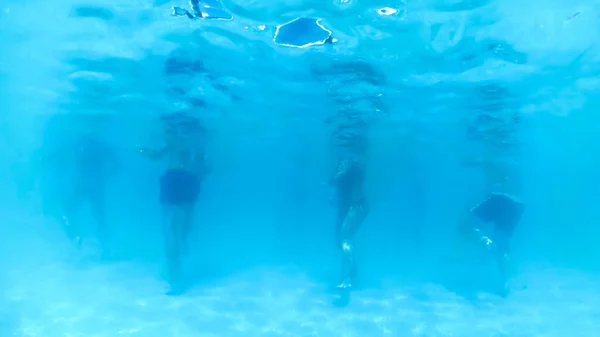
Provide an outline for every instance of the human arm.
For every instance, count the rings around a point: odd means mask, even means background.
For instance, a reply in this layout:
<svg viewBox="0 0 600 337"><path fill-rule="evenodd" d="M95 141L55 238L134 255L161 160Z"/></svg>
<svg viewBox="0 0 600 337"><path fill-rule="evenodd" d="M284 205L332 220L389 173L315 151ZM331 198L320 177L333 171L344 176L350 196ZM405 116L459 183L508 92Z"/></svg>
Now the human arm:
<svg viewBox="0 0 600 337"><path fill-rule="evenodd" d="M475 224L476 220L470 210L459 223L458 227L459 233L463 236L468 240L472 242L476 242L481 245L488 249L491 249L494 242L492 240L488 235L486 230L482 226L478 226Z"/></svg>
<svg viewBox="0 0 600 337"><path fill-rule="evenodd" d="M164 146L158 149L152 149L138 145L136 147L139 152L140 153L144 155L153 160L157 160L162 158L167 154L168 150L166 146Z"/></svg>

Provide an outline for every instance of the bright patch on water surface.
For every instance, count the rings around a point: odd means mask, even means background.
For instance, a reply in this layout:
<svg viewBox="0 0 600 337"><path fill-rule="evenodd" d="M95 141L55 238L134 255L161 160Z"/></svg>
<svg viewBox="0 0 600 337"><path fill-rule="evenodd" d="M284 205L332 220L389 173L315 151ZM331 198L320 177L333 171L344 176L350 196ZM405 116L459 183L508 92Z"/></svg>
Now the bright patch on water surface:
<svg viewBox="0 0 600 337"><path fill-rule="evenodd" d="M304 48L316 45L321 45L330 42L334 42L332 38L331 39L332 32L326 28L320 23L320 19L308 18L301 17L281 25L277 26L274 38L275 43L282 46L300 48Z"/></svg>
<svg viewBox="0 0 600 337"><path fill-rule="evenodd" d="M387 16L396 14L399 11L393 8L387 7L385 7L377 10L378 14Z"/></svg>
<svg viewBox="0 0 600 337"><path fill-rule="evenodd" d="M185 9L180 7L172 7L172 11L171 15L176 16L186 16L191 19L197 18L219 20L224 20L228 21L233 19L233 16L225 7L219 0L205 0L201 1L193 0L191 6L191 12Z"/></svg>

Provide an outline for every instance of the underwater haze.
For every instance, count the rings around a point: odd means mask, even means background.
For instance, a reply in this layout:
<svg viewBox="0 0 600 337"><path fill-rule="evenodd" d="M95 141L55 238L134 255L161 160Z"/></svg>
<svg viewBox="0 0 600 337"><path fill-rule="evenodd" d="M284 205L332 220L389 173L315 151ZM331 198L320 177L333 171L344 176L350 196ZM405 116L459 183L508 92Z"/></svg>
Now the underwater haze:
<svg viewBox="0 0 600 337"><path fill-rule="evenodd" d="M53 1L5 0L0 3L0 212L0 336L87 337L289 336L300 337L432 336L600 337L600 209L597 204L600 187L600 99L600 6L592 1L462 0L205 0L191 5L184 0L57 0ZM174 278L165 229L177 222L174 211L197 177L199 194L194 195L189 247ZM186 180L167 180L187 162L182 149L200 153L208 168ZM152 161L141 155L172 141L167 160Z"/></svg>

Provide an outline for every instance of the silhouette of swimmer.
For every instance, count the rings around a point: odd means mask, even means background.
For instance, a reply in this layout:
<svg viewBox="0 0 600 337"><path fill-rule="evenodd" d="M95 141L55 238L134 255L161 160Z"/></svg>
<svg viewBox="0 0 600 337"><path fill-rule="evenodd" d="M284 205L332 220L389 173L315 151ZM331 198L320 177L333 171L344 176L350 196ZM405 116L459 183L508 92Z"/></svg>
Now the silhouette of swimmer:
<svg viewBox="0 0 600 337"><path fill-rule="evenodd" d="M185 115L181 113L176 113L162 116L164 143L159 149L151 149L139 147L139 152L155 160L165 159L167 163L167 169L159 179L160 194L159 198L163 208L163 226L170 282L174 287L170 292L174 294L178 291L180 272L180 266L183 255L187 253L189 236L192 229L193 213L196 202L201 190L201 184L209 171L206 165L205 158L204 130L197 119Z"/></svg>
<svg viewBox="0 0 600 337"><path fill-rule="evenodd" d="M105 189L107 180L116 167L117 163L115 152L108 144L89 134L79 135L74 141L68 143L50 155L43 157L45 162L54 162L64 168L65 159L72 156L74 160L74 174L70 180L70 187L67 191L66 205L60 219L63 223L68 236L80 246L81 240L80 225L71 220L79 212L86 201L90 207L92 215L97 227L98 238L104 250L106 248L107 232L105 213Z"/></svg>
<svg viewBox="0 0 600 337"><path fill-rule="evenodd" d="M491 229L486 230L470 222L468 226L463 229L472 233L476 240L487 250L492 252L497 263L503 288L501 292L506 293L508 290L508 264L510 256L510 242L517 225L520 221L525 209L525 205L515 197L508 194L492 192L489 197L482 202L471 209L470 214Z"/></svg>
<svg viewBox="0 0 600 337"><path fill-rule="evenodd" d="M76 160L78 172L73 199L70 204L70 209L69 213L78 209L83 201L88 201L91 208L92 214L96 222L100 241L103 246L106 244L107 236L107 232L105 215L106 183L110 173L116 169L117 163L116 155L114 149L105 142L88 135L82 135L79 140L75 145Z"/></svg>
<svg viewBox="0 0 600 337"><path fill-rule="evenodd" d="M368 209L366 202L363 183L365 174L364 163L358 158L354 156L347 156L338 162L337 169L333 178L333 183L336 192L337 206L336 231L338 241L342 254L342 279L337 288L350 289L356 272L354 256L354 236L367 215Z"/></svg>
<svg viewBox="0 0 600 337"><path fill-rule="evenodd" d="M514 196L520 193L522 185L521 162L522 153L518 135L520 120L520 115L508 88L494 84L478 85L474 96L470 98L469 104L474 110L474 118L467 126L466 133L467 139L478 142L480 147L483 152L465 159L463 164L480 168L483 174L485 182L484 190L489 197L469 211L469 220L464 223L462 230L468 235L472 236L487 250L492 251L499 267L503 296L508 290L508 263L510 255L510 244L512 237L525 209L525 205Z"/></svg>

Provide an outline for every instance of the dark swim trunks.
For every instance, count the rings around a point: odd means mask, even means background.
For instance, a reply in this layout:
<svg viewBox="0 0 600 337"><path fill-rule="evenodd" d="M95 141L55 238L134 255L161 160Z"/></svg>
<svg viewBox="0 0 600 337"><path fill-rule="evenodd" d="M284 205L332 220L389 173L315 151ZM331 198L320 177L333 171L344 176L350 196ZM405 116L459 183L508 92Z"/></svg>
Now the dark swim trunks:
<svg viewBox="0 0 600 337"><path fill-rule="evenodd" d="M517 224L520 220L525 210L525 205L520 201L509 195L501 193L492 193L490 197L480 204L471 209L471 213L475 216L486 222L494 223L498 230L511 237Z"/></svg>
<svg viewBox="0 0 600 337"><path fill-rule="evenodd" d="M196 174L180 169L169 169L160 179L160 200L162 204L177 205L190 204L195 202L197 200L200 190L200 179Z"/></svg>

